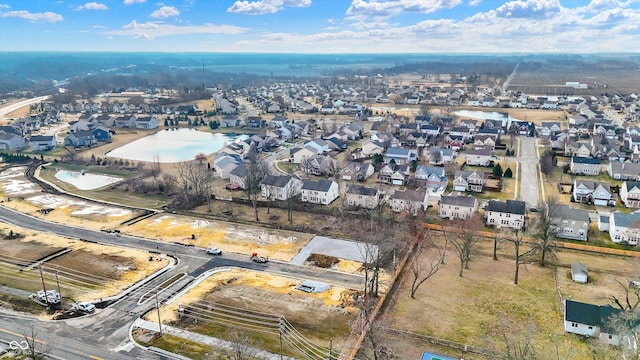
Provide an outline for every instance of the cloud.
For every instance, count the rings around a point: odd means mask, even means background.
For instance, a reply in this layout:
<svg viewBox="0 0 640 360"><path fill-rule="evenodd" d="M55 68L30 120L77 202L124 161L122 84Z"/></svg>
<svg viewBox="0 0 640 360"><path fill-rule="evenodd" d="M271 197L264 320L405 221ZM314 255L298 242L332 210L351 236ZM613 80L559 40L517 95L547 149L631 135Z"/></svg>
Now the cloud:
<svg viewBox="0 0 640 360"><path fill-rule="evenodd" d="M182 26L166 24L159 22L153 22L139 23L134 20L128 24L123 26L120 30L107 31L103 33L107 35L126 36L132 36L135 38L140 38L152 40L158 37L177 35L206 34L238 34L246 32L248 29L231 25L217 25L213 24L193 25Z"/></svg>
<svg viewBox="0 0 640 360"><path fill-rule="evenodd" d="M0 4L0 9L5 8L7 9L11 7L10 6L6 4Z"/></svg>
<svg viewBox="0 0 640 360"><path fill-rule="evenodd" d="M348 15L355 16L389 17L397 15L403 12L432 13L442 9L452 8L461 4L463 0L353 0L346 12Z"/></svg>
<svg viewBox="0 0 640 360"><path fill-rule="evenodd" d="M13 17L28 20L34 22L48 22L53 23L58 22L63 20L63 16L59 14L51 12L34 13L24 10L18 11L11 11L0 13L0 17L4 18Z"/></svg>
<svg viewBox="0 0 640 360"><path fill-rule="evenodd" d="M144 3L148 0L125 0L123 1L124 5L131 5L137 3Z"/></svg>
<svg viewBox="0 0 640 360"><path fill-rule="evenodd" d="M233 5L227 9L227 12L241 13L250 15L273 14L285 7L307 7L311 5L311 0L266 0L252 1L244 0L242 1L238 0L233 3Z"/></svg>
<svg viewBox="0 0 640 360"><path fill-rule="evenodd" d="M105 4L94 2L89 2L79 6L75 9L78 10L108 10L108 8Z"/></svg>
<svg viewBox="0 0 640 360"><path fill-rule="evenodd" d="M170 6L163 6L153 12L149 15L153 18L166 18L176 16L180 15L180 11L174 7Z"/></svg>
<svg viewBox="0 0 640 360"><path fill-rule="evenodd" d="M469 3L470 6L476 6L480 4L483 0L470 0Z"/></svg>

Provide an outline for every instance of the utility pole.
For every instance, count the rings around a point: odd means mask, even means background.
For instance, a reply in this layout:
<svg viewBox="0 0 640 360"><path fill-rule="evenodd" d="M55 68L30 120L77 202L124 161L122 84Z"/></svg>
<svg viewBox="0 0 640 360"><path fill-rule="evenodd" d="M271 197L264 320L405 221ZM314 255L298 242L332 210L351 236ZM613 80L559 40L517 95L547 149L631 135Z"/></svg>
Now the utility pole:
<svg viewBox="0 0 640 360"><path fill-rule="evenodd" d="M58 275L58 270L57 268L55 274L56 280L58 293L60 296L60 308L64 309L63 308L63 300L60 288L59 280Z"/></svg>
<svg viewBox="0 0 640 360"><path fill-rule="evenodd" d="M332 339L330 339L329 350L329 358L327 359L332 360L333 360L332 353Z"/></svg>
<svg viewBox="0 0 640 360"><path fill-rule="evenodd" d="M49 308L49 304L47 294L47 292L44 279L42 269L42 265L38 266L40 274L43 287L45 301L47 308Z"/></svg>
<svg viewBox="0 0 640 360"><path fill-rule="evenodd" d="M281 317L279 321L280 323L279 330L279 334L280 352L280 360L283 360L283 345L282 341L283 323L282 319Z"/></svg>
<svg viewBox="0 0 640 360"><path fill-rule="evenodd" d="M162 329L160 313L159 306L158 295L158 291L156 290L155 294L156 304L157 314L158 318L159 332L162 337Z"/></svg>

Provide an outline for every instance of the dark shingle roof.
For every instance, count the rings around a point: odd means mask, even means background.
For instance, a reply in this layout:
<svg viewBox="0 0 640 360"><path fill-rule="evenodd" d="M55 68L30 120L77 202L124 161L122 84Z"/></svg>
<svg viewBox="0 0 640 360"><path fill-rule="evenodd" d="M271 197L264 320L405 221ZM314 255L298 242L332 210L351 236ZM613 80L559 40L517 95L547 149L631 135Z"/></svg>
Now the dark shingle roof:
<svg viewBox="0 0 640 360"><path fill-rule="evenodd" d="M267 175L262 181L262 184L265 185L277 187L282 188L286 186L289 182L291 178L291 176L285 175L275 176L271 175Z"/></svg>
<svg viewBox="0 0 640 360"><path fill-rule="evenodd" d="M498 212L515 214L524 215L526 208L526 204L524 201L514 200L506 200L505 202L494 200L490 200L487 205L485 209L487 211L494 211Z"/></svg>
<svg viewBox="0 0 640 360"><path fill-rule="evenodd" d="M610 318L620 313L622 310L614 308L609 305L605 305L603 306L583 303L571 300L566 300L565 305L565 320L568 321L593 326L600 326L602 330L607 333L612 333L613 330L609 327Z"/></svg>
<svg viewBox="0 0 640 360"><path fill-rule="evenodd" d="M590 164L597 165L601 164L601 160L596 158L579 157L575 156L572 158L572 162L574 163L581 164Z"/></svg>
<svg viewBox="0 0 640 360"><path fill-rule="evenodd" d="M453 195L451 196L441 196L441 201L440 199L441 204L460 206L471 207L475 206L476 200L474 197L470 196L457 196Z"/></svg>
<svg viewBox="0 0 640 360"><path fill-rule="evenodd" d="M323 179L318 181L310 180L304 180L303 183L302 189L305 190L320 191L325 192L329 190L333 183L333 181L331 180L327 180Z"/></svg>
<svg viewBox="0 0 640 360"><path fill-rule="evenodd" d="M378 193L378 189L374 188L372 188L360 185L352 185L348 187L347 193L350 194L354 194L368 196L374 196Z"/></svg>

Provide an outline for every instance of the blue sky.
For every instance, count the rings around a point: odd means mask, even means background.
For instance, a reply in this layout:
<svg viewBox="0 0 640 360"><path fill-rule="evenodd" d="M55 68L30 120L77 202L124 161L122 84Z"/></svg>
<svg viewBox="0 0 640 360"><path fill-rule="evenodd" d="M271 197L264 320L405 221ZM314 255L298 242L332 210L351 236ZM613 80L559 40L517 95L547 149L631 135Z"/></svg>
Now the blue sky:
<svg viewBox="0 0 640 360"><path fill-rule="evenodd" d="M115 51L317 53L565 53L634 52L640 51L640 0L525 0L505 1L483 0L167 0L160 2L152 0L98 0L94 1L52 0L0 0L0 51Z"/></svg>

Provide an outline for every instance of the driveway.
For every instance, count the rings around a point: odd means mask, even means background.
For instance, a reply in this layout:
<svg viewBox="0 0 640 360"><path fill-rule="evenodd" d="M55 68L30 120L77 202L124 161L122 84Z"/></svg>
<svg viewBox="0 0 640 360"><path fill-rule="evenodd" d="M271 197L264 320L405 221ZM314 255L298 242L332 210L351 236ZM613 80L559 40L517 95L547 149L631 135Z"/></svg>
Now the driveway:
<svg viewBox="0 0 640 360"><path fill-rule="evenodd" d="M525 201L528 207L537 207L539 200L538 184L539 180L538 163L539 161L536 149L537 143L536 138L530 137L520 137L521 145L521 152L515 160L519 162L519 166L521 170L519 177L519 183L520 195L519 200Z"/></svg>

